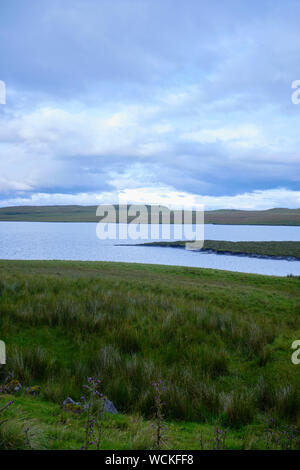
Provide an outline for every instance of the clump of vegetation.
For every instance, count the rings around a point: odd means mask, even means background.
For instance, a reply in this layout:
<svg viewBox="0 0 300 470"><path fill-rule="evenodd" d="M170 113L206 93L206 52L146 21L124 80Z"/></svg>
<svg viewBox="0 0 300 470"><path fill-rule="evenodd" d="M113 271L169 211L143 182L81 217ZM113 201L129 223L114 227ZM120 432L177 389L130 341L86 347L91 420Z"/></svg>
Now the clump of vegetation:
<svg viewBox="0 0 300 470"><path fill-rule="evenodd" d="M42 440L40 431L34 422L30 419L19 409L16 414L12 413L8 415L9 408L15 403L12 400L0 407L0 450L16 450L40 448L41 449L45 448ZM5 418L1 419L1 414L6 414Z"/></svg>
<svg viewBox="0 0 300 470"><path fill-rule="evenodd" d="M276 448L282 450L300 450L300 429L292 425L288 426L288 425L279 426L271 416L266 419L266 427L264 433L264 438L266 445L266 449L272 449Z"/></svg>
<svg viewBox="0 0 300 470"><path fill-rule="evenodd" d="M255 414L254 401L250 393L245 391L234 390L228 394L221 394L221 400L223 409L222 420L223 424L234 428L239 427L252 422Z"/></svg>
<svg viewBox="0 0 300 470"><path fill-rule="evenodd" d="M300 242L296 241L238 241L238 242L219 240L205 240L201 251L212 252L223 254L244 255L258 257L290 258L295 259L300 259ZM160 241L158 242L149 242L142 244L145 246L157 246L179 248L185 248L187 241L167 241L169 242ZM290 277L294 277L291 274Z"/></svg>

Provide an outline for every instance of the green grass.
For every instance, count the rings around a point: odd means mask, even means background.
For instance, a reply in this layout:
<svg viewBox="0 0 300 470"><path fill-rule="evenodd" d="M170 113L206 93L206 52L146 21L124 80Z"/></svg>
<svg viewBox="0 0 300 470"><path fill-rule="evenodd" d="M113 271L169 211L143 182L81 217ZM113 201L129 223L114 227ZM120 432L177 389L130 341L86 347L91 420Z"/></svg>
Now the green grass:
<svg viewBox="0 0 300 470"><path fill-rule="evenodd" d="M205 240L201 251L213 252L221 254L227 254L227 253L239 255L249 255L282 258L293 258L300 259L300 242L294 241L276 241L272 242L266 241L253 242L248 241L244 242L218 241L212 240ZM143 246L156 246L180 248L184 248L186 243L185 241L174 241L172 242L156 242L144 243Z"/></svg>
<svg viewBox="0 0 300 470"><path fill-rule="evenodd" d="M34 434L31 444L35 449L66 450L79 450L84 442L85 424L85 415L76 415L63 411L59 405L41 399L19 394L15 396L6 395L0 398L0 406L2 401L14 400L14 405L5 413L9 423L4 431L0 435L0 450L4 449L13 450L26 449L26 443L24 429L29 426L30 433ZM128 415L124 414L112 415L106 414L104 420L104 429L101 450L134 450L153 449L155 441L153 426L153 421L144 419L139 415ZM164 448L196 450L203 448L208 450L213 449L214 426L208 424L180 421L167 422L168 428L168 442ZM264 446L263 439L265 426L258 425L246 426L243 430L233 430L228 433L226 447L230 449L255 449Z"/></svg>
<svg viewBox="0 0 300 470"><path fill-rule="evenodd" d="M297 367L291 363L291 343L300 338L300 279L263 276L193 268L118 263L45 261L0 261L0 335L7 345L8 364L5 371L12 369L24 386L41 385L41 396L34 398L21 394L16 397L18 406L12 406L6 413L17 419L19 406L41 431L39 447L62 448L78 448L83 434L82 417L68 417L72 425L68 428L58 422L60 403L68 396L79 400L87 376L96 375L102 378L104 392L114 403L122 415L108 418L104 448L142 448L150 442L150 423L154 410L153 381L160 377L164 383L165 416L172 429L170 443L171 448L199 448L199 432L203 432L208 443L215 425L229 428L229 448L263 447L262 435L266 417L272 416L279 425L300 425L300 377ZM6 402L10 397L1 397Z"/></svg>
<svg viewBox="0 0 300 470"><path fill-rule="evenodd" d="M24 221L47 222L99 222L100 218L96 216L97 206L70 206L21 206L0 208L0 221ZM283 225L285 226L300 225L300 209L292 209L279 208L275 209L254 211L248 210L214 210L205 212L204 222L208 224L253 225ZM129 217L128 222L132 221L135 217ZM150 221L147 216L143 223ZM174 218L171 214L171 224ZM116 205L117 211L118 218L118 208ZM151 206L147 206L148 210Z"/></svg>

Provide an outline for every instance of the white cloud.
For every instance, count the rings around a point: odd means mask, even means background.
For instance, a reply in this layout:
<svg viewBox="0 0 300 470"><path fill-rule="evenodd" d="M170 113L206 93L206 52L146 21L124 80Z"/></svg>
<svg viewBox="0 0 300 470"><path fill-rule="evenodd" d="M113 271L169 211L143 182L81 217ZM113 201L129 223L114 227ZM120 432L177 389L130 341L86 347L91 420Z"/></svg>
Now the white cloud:
<svg viewBox="0 0 300 470"><path fill-rule="evenodd" d="M300 62L296 60L300 44L298 19L300 7L294 0L289 0L270 10L268 1L237 2L233 0L204 2L191 0L188 8L181 2L170 0L159 2L134 0L130 2L121 0L98 2L94 0L52 0L51 6L32 2L28 5L8 6L1 12L6 41L0 42L1 69L7 78L7 105L0 108L0 188L2 200L18 198L21 191L57 200L92 197L102 191L134 190L152 187L150 196L160 197L161 188L167 188L162 197L182 191L189 201L191 193L205 196L208 204L240 205L293 204L289 196L254 192L255 188L285 187L295 189L300 181L300 108L291 103L291 81L300 78ZM224 195L215 199L204 194ZM238 194L231 198L225 194Z"/></svg>
<svg viewBox="0 0 300 470"><path fill-rule="evenodd" d="M253 210L264 210L276 207L295 208L300 208L300 191L294 191L283 188L276 188L278 189L260 190L234 195L236 196L222 196L218 197L212 196L206 196L200 197L200 199L207 209L230 209Z"/></svg>
<svg viewBox="0 0 300 470"><path fill-rule="evenodd" d="M9 180L0 176L0 192L17 191L27 191L32 190L32 187L25 183L21 181Z"/></svg>
<svg viewBox="0 0 300 470"><path fill-rule="evenodd" d="M150 204L163 205L173 208L202 208L203 205L205 210L224 209L263 210L275 207L300 208L300 191L293 191L283 188L279 188L268 190L261 190L239 194L234 196L213 196L197 195L181 191L177 191L170 187L150 187L141 187L134 189L125 189L120 191L99 193L95 192L74 194L46 193L35 193L29 196L24 196L3 200L1 202L1 207L19 205L57 205L72 204L77 205L120 204L132 203L133 204Z"/></svg>
<svg viewBox="0 0 300 470"><path fill-rule="evenodd" d="M178 91L179 92L170 92L161 98L162 102L169 106L178 106L184 104L189 100L190 96L187 92L183 91L182 92Z"/></svg>
<svg viewBox="0 0 300 470"><path fill-rule="evenodd" d="M1 201L1 207L29 205L87 205L110 204L118 201L118 195L111 193L104 193L100 194L96 193L80 193L76 194L60 193L40 193L36 192L36 193L26 196L25 195L14 198L9 198L5 200Z"/></svg>
<svg viewBox="0 0 300 470"><path fill-rule="evenodd" d="M233 196L214 196L196 195L184 192L179 192L169 187L161 188L149 188L142 188L122 191L120 196L121 200L127 201L131 203L145 203L160 204L179 208L184 207L195 207L204 205L206 210L221 209L230 209L261 210L268 209L275 207L300 208L300 191L293 191L282 188L267 190L261 190L240 194Z"/></svg>
<svg viewBox="0 0 300 470"><path fill-rule="evenodd" d="M258 143L260 135L260 131L257 126L253 125L245 125L237 127L227 127L211 129L202 129L198 131L191 132L183 134L181 138L195 142L203 143L226 142L224 143L236 141L241 144L242 143L250 145L254 143Z"/></svg>

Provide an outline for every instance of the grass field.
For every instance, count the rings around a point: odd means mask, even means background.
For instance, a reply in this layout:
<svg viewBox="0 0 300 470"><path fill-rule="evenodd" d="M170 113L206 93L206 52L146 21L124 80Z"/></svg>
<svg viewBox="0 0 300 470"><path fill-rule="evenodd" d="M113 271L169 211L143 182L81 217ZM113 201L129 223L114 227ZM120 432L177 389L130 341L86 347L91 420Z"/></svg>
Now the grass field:
<svg viewBox="0 0 300 470"><path fill-rule="evenodd" d="M291 258L300 259L300 242L293 241L267 242L259 241L261 242L235 242L227 241L205 240L202 251L212 251L221 254L226 254L228 253L238 255L244 254L245 255L250 255L283 258ZM184 248L186 243L185 241L175 241L173 242L156 242L144 243L145 246L156 246L180 248Z"/></svg>
<svg viewBox="0 0 300 470"><path fill-rule="evenodd" d="M0 208L0 221L25 221L48 222L99 222L100 218L96 216L97 206L23 206L19 207L8 207ZM245 210L214 210L205 212L204 222L208 224L257 225L300 225L300 209L291 209L279 208L275 209L257 211ZM143 223L150 223L151 219L146 217ZM135 217L129 217L128 222L132 221ZM117 221L118 219L118 208L116 205L117 213ZM171 213L171 224L173 221L173 217ZM149 212L150 206L146 206Z"/></svg>
<svg viewBox="0 0 300 470"><path fill-rule="evenodd" d="M35 435L31 444L37 448L80 448L84 435L84 414L79 416L63 412L60 405L68 395L78 401L89 375L100 376L104 392L121 414L106 417L101 447L108 449L154 448L152 424L154 409L153 382L160 378L163 383L164 416L169 426L167 446L174 449L212 448L214 428L228 429L226 448L285 448L284 426L300 426L300 368L291 362L291 342L300 339L300 281L296 278L281 278L204 269L117 263L46 261L0 261L0 339L6 342L8 363L1 371L2 380L10 369L24 387L15 396L0 394L0 407L10 400L16 401L4 414L9 420L0 427L1 447L25 448L24 426L29 426ZM25 395L24 388L38 384L42 390L38 398ZM266 432L268 418L272 418L272 432ZM293 438L293 447L300 444Z"/></svg>

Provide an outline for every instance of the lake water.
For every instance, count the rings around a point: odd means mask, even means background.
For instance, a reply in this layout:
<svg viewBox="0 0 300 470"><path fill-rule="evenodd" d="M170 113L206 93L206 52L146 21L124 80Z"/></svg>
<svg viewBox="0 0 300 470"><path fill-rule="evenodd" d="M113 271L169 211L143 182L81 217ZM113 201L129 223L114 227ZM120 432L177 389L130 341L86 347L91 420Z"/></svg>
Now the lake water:
<svg viewBox="0 0 300 470"><path fill-rule="evenodd" d="M117 246L121 243L126 244L142 243L147 240L100 240L96 235L97 224L89 223L47 223L25 222L0 222L0 259L43 260L80 260L130 262L200 267L254 273L285 276L289 274L300 275L300 261L273 260L193 252L182 249L155 247L127 246ZM300 227L205 225L205 239L236 241L300 241ZM162 236L156 239L163 239Z"/></svg>

